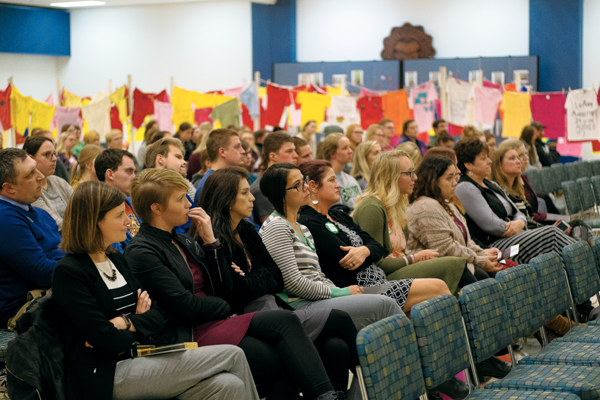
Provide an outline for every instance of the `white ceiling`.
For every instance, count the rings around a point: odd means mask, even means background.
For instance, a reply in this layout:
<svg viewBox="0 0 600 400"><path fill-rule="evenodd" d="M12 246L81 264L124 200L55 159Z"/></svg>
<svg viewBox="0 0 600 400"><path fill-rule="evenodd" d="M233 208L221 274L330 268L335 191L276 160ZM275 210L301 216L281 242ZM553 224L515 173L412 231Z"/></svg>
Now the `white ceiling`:
<svg viewBox="0 0 600 400"><path fill-rule="evenodd" d="M210 1L217 2L235 1L233 0L98 0L106 2L106 5L101 6L87 7L88 8L128 6L135 5L164 4L175 3L206 2ZM10 4L49 8L64 9L63 7L50 7L50 3L59 2L65 2L71 0L1 0L0 2ZM253 3L270 4L275 4L277 0L241 0L242 1L248 1ZM73 9L87 8L85 7L78 7ZM239 2L240 0L234 0Z"/></svg>

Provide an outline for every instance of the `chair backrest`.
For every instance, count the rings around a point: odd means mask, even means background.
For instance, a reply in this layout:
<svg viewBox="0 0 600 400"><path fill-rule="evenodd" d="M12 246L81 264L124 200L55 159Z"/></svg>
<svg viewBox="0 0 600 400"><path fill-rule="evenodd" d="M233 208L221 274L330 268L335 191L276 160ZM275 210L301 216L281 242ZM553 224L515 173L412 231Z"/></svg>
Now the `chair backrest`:
<svg viewBox="0 0 600 400"><path fill-rule="evenodd" d="M568 180L570 180L574 181L578 178L580 177L579 172L579 168L576 161L575 162L569 163L565 164L566 168L566 171Z"/></svg>
<svg viewBox="0 0 600 400"><path fill-rule="evenodd" d="M566 170L566 168L564 164L557 163L551 165L551 168L554 173L554 178L556 182L557 187L557 191L558 190L562 189L561 184L563 181L567 181L568 180Z"/></svg>
<svg viewBox="0 0 600 400"><path fill-rule="evenodd" d="M579 213L582 209L581 201L579 193L579 187L575 181L569 180L561 184L563 190L567 211L570 214L575 214Z"/></svg>
<svg viewBox="0 0 600 400"><path fill-rule="evenodd" d="M592 176L590 179L595 198L596 204L600 204L600 176Z"/></svg>
<svg viewBox="0 0 600 400"><path fill-rule="evenodd" d="M588 161L583 161L576 164L578 168L580 178L586 177L590 177L594 175L593 173L593 169L591 165Z"/></svg>
<svg viewBox="0 0 600 400"><path fill-rule="evenodd" d="M443 295L416 304L411 310L411 318L417 337L425 381L427 388L432 388L437 386L451 378L461 371L469 367L468 350L466 346L468 345L462 321L462 317L457 300L452 295Z"/></svg>
<svg viewBox="0 0 600 400"><path fill-rule="evenodd" d="M539 193L544 190L540 175L540 171L536 169L530 169L525 172L525 173L531 185L536 193Z"/></svg>
<svg viewBox="0 0 600 400"><path fill-rule="evenodd" d="M582 206L582 210L588 210L594 207L595 203L595 199L592 187L590 178L588 177L577 178L576 183L578 184L580 192L580 198Z"/></svg>
<svg viewBox="0 0 600 400"><path fill-rule="evenodd" d="M412 324L405 315L395 315L381 320L362 329L358 334L356 340L361 369L368 398L374 400L393 399L416 399L425 392L425 387L416 336Z"/></svg>
<svg viewBox="0 0 600 400"><path fill-rule="evenodd" d="M554 172L552 168L545 167L540 170L540 175L541 183L543 190L541 193L537 192L538 196L544 196L549 193L555 192L560 188L556 187L557 183L555 179Z"/></svg>
<svg viewBox="0 0 600 400"><path fill-rule="evenodd" d="M559 255L555 252L551 252L533 258L528 263L536 269L539 287L542 295L544 308L543 313L547 321L563 312L571 306L569 295L569 289L564 272L563 265Z"/></svg>
<svg viewBox="0 0 600 400"><path fill-rule="evenodd" d="M501 285L503 290L506 303L509 313L512 337L515 339L528 336L544 325L546 321L546 317L543 311L544 307L536 270L533 266L527 264L523 264L518 266L501 271L495 277Z"/></svg>
<svg viewBox="0 0 600 400"><path fill-rule="evenodd" d="M592 171L595 176L598 175L600 175L600 160L593 160L595 161L591 161L590 163L592 167Z"/></svg>
<svg viewBox="0 0 600 400"><path fill-rule="evenodd" d="M600 237L592 237L591 242L591 246L593 253L596 266L600 276Z"/></svg>
<svg viewBox="0 0 600 400"><path fill-rule="evenodd" d="M503 290L496 279L487 279L463 287L459 302L466 325L469 340L475 364L479 363L491 357L500 350L505 348L512 343L512 339L508 312L504 298Z"/></svg>
<svg viewBox="0 0 600 400"><path fill-rule="evenodd" d="M563 260L565 269L567 273L569 283L575 303L580 304L596 294L600 289L600 279L594 258L593 251L587 242L581 241L563 248Z"/></svg>

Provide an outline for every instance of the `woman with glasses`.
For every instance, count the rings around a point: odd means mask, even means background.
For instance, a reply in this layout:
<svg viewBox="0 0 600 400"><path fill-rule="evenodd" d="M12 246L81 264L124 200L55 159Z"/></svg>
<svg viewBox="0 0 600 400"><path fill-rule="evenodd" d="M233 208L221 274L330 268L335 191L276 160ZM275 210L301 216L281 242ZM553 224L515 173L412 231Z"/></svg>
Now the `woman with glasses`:
<svg viewBox="0 0 600 400"><path fill-rule="evenodd" d="M380 154L374 161L371 178L364 194L359 197L356 208L352 216L360 228L379 243L384 248L384 254L375 264L385 272L388 280L419 278L433 278L442 280L452 293L456 293L458 288L475 281L464 259L453 257L439 257L437 246L422 248L418 251L406 251L409 239L408 226L408 219L405 214L408 204L408 196L412 193L417 176L409 157L398 149L390 152Z"/></svg>
<svg viewBox="0 0 600 400"><path fill-rule="evenodd" d="M314 160L304 164L300 167L302 174L308 181L308 195L312 200L309 205L301 208L298 222L307 227L314 239L316 252L322 269L326 277L338 286L350 286L354 285L367 288L371 293L384 295L394 300L408 314L413 305L442 294L450 294L447 284L438 279L414 279L388 280L384 271L376 265L386 254L384 248L345 213L329 208L339 200L339 186L334 172L329 163L321 160ZM432 252L422 254L424 259L433 256Z"/></svg>
<svg viewBox="0 0 600 400"><path fill-rule="evenodd" d="M482 248L493 247L503 250L519 243L519 253L511 259L518 263L527 263L532 258L541 254L554 251L562 255L562 248L576 242L555 226L549 226L533 229L527 229L527 218L499 185L487 179L492 174L491 161L488 156L487 144L477 139L471 139L466 141L459 141L455 147L458 161L458 167L462 174L455 191L466 211L466 217L468 229L474 241ZM515 179L521 175L521 167L519 158L516 150L509 150L501 156L498 149L494 154L498 168L503 168Z"/></svg>
<svg viewBox="0 0 600 400"><path fill-rule="evenodd" d="M354 151L358 145L363 141L363 130L360 124L351 124L347 127L346 132L346 136L350 142L351 147Z"/></svg>
<svg viewBox="0 0 600 400"><path fill-rule="evenodd" d="M63 217L68 203L73 193L73 189L68 182L54 174L56 168L57 158L53 141L47 137L43 136L28 137L23 148L37 163L37 168L44 176L42 183L42 196L36 201L32 205L43 209L47 211L57 223L59 230L62 230Z"/></svg>

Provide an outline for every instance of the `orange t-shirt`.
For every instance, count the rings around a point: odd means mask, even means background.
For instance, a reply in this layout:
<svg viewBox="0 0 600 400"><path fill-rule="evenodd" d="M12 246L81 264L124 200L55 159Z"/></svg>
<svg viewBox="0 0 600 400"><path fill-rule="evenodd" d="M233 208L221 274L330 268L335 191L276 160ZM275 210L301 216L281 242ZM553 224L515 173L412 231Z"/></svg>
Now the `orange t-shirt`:
<svg viewBox="0 0 600 400"><path fill-rule="evenodd" d="M397 130L401 128L405 120L413 119L413 114L408 105L408 95L404 88L396 91L388 93L382 96L382 105L384 113L384 117L392 120Z"/></svg>

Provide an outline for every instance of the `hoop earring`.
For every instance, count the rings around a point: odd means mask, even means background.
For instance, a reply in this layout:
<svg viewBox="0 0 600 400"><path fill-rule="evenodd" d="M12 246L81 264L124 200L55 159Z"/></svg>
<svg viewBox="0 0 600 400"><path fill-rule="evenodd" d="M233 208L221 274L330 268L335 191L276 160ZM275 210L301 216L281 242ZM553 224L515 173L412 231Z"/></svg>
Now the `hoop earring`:
<svg viewBox="0 0 600 400"><path fill-rule="evenodd" d="M313 205L315 205L319 203L319 202L318 198L317 200L313 200L312 198L312 194L310 194L311 201Z"/></svg>

